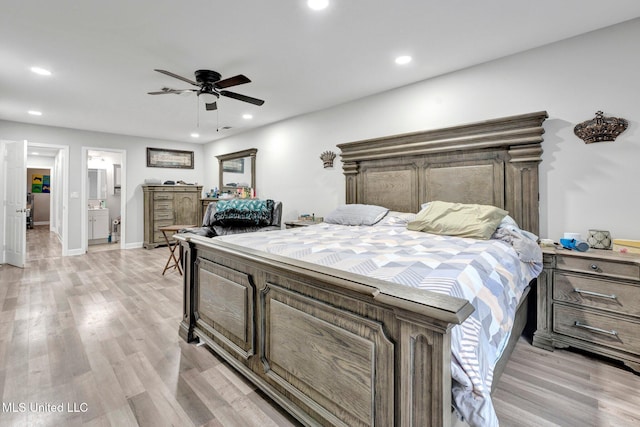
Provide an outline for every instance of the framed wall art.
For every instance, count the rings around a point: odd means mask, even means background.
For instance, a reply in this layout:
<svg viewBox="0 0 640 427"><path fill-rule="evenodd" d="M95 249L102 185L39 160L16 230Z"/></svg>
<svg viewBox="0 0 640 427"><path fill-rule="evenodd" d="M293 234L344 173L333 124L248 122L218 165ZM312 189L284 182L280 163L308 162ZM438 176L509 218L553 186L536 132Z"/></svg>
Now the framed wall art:
<svg viewBox="0 0 640 427"><path fill-rule="evenodd" d="M173 168L192 169L194 168L194 152L192 151L152 148L147 147L147 167Z"/></svg>
<svg viewBox="0 0 640 427"><path fill-rule="evenodd" d="M239 158L237 159L233 159L227 160L223 162L223 172L238 173L244 174L244 158Z"/></svg>

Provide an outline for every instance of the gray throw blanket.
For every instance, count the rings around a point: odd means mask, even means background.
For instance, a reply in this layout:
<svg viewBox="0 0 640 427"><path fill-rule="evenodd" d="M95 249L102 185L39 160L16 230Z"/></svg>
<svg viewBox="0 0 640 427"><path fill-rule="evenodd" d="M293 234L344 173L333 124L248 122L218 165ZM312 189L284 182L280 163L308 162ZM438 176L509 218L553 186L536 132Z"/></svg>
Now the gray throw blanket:
<svg viewBox="0 0 640 427"><path fill-rule="evenodd" d="M494 233L492 237L494 239L498 239L510 244L514 248L522 262L531 263L542 263L542 252L537 242L528 237L520 230L510 227L499 227Z"/></svg>

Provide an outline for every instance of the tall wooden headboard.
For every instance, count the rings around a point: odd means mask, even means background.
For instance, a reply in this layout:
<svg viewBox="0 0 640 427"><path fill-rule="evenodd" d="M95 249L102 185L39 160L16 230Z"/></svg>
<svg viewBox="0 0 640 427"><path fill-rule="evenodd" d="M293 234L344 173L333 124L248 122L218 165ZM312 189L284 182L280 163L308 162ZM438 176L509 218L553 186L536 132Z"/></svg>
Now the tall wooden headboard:
<svg viewBox="0 0 640 427"><path fill-rule="evenodd" d="M339 144L346 181L346 202L379 205L393 210L407 212L418 212L421 204L432 200L493 205L507 210L522 228L538 234L539 224L538 165L541 161L543 134L542 124L548 116L546 111L543 111L434 130L423 131Z"/></svg>

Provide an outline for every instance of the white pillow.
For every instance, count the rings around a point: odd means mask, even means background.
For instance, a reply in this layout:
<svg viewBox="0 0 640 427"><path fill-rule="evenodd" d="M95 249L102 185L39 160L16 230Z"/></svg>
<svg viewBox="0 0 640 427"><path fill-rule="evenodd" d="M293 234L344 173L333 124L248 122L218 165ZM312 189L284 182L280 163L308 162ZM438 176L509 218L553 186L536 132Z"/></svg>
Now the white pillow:
<svg viewBox="0 0 640 427"><path fill-rule="evenodd" d="M406 227L409 222L413 221L416 217L415 213L402 212L394 211L389 211L385 217L374 225L379 226L399 226Z"/></svg>
<svg viewBox="0 0 640 427"><path fill-rule="evenodd" d="M324 222L328 223L344 225L373 225L382 219L390 209L379 206L359 204L347 204L338 206L335 210L324 217Z"/></svg>

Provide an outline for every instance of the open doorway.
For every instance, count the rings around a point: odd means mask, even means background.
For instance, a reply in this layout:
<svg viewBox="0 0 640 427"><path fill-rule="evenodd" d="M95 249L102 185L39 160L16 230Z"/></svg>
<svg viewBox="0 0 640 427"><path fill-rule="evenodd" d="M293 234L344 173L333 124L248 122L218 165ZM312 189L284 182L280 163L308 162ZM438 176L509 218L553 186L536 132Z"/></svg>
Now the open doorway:
<svg viewBox="0 0 640 427"><path fill-rule="evenodd" d="M124 178L125 151L103 148L83 148L83 157L86 165L83 180L85 181L83 194L86 201L87 210L86 215L86 236L83 240L86 252L92 252L116 249L124 249L123 227L126 202L124 196L126 192Z"/></svg>
<svg viewBox="0 0 640 427"><path fill-rule="evenodd" d="M27 261L46 257L58 257L68 255L68 247L66 226L67 222L67 210L64 205L68 191L68 170L67 161L69 153L69 146L63 146L40 143L27 142L27 167L26 171L27 203L28 210L27 217L26 255Z"/></svg>

